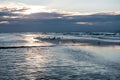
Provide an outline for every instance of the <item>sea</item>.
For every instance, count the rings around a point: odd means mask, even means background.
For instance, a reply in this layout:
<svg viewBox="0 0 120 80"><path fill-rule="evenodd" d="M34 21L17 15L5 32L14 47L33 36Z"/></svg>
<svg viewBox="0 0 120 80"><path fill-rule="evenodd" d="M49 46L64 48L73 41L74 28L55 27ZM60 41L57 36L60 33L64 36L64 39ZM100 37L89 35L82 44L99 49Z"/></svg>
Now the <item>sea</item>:
<svg viewBox="0 0 120 80"><path fill-rule="evenodd" d="M120 33L99 32L70 32L59 33L51 32L22 32L20 33L0 33L0 80L120 80Z"/></svg>

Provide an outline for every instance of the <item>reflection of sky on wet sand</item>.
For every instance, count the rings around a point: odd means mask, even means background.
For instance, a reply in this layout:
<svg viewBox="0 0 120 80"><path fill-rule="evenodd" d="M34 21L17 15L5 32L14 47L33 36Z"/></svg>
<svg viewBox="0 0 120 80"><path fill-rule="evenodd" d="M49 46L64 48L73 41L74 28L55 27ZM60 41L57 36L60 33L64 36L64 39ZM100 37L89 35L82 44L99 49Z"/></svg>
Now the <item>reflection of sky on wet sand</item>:
<svg viewBox="0 0 120 80"><path fill-rule="evenodd" d="M76 48L79 48L86 51L91 52L91 54L95 55L99 57L101 57L105 59L107 59L111 61L119 62L120 60L120 46L97 46L87 45L89 46L86 45L84 46L76 46Z"/></svg>

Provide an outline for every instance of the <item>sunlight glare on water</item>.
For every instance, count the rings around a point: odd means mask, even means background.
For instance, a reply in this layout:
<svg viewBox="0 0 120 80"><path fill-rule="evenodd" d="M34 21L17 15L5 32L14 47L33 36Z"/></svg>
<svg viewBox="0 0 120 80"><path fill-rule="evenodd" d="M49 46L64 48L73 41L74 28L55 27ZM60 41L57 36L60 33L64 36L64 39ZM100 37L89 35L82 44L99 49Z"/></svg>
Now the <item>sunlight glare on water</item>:
<svg viewBox="0 0 120 80"><path fill-rule="evenodd" d="M40 40L34 38L38 37L42 37L47 35L41 34L27 34L25 35L21 35L23 36L23 40L25 40L27 42L23 45L26 46L48 46L52 44L49 43L40 41Z"/></svg>

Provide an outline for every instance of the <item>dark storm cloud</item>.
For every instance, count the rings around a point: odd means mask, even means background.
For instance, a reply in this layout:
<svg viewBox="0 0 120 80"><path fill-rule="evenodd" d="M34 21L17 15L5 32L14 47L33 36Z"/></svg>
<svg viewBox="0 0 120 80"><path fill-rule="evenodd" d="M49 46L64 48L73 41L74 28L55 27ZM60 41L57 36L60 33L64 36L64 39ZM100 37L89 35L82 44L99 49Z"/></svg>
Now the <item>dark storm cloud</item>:
<svg viewBox="0 0 120 80"><path fill-rule="evenodd" d="M40 13L36 13L25 16L26 18L39 19L57 19L65 17L63 15L63 14L58 13L54 12L51 13L47 12L42 12Z"/></svg>
<svg viewBox="0 0 120 80"><path fill-rule="evenodd" d="M39 31L44 32L62 32L79 31L101 31L116 32L120 32L120 15L118 14L103 14L103 13L87 15L71 15L66 13L54 12L43 12L35 13L27 15L18 13L14 13L14 12L23 11L27 9L25 8L23 9L14 9L10 10L8 9L4 9L0 11L0 32L24 32L28 31L33 32Z"/></svg>

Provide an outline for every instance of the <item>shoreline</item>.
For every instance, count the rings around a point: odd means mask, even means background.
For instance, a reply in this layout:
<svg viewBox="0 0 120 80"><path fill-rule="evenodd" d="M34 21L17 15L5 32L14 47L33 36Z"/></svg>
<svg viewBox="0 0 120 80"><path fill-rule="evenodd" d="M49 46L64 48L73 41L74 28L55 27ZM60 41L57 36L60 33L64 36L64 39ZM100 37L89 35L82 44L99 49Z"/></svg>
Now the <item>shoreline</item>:
<svg viewBox="0 0 120 80"><path fill-rule="evenodd" d="M34 38L38 40L47 42L55 44L70 44L68 43L75 44L81 44L88 45L101 46L120 46L120 42L112 42L101 40L97 39L99 40L91 39L84 39L86 38L82 39L67 39L52 37L54 38L46 38L36 37L38 38Z"/></svg>

